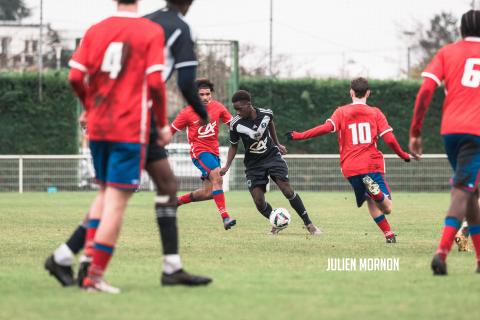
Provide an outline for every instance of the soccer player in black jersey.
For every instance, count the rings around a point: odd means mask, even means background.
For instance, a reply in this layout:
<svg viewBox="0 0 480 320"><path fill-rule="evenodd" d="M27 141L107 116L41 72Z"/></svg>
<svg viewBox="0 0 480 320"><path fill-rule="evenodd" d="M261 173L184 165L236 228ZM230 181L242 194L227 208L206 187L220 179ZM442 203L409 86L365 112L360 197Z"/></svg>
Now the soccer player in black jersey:
<svg viewBox="0 0 480 320"><path fill-rule="evenodd" d="M169 126L164 127L159 134L153 121L152 123L146 162L146 169L157 187L157 196L155 200L155 209L163 250L163 271L161 281L162 285L204 285L211 282L211 278L192 275L183 270L178 250L178 232L176 220L177 202L176 196L177 190L177 182L168 162L167 153L164 147L170 141L171 135ZM175 70L177 71L177 84L184 97L204 122L208 123L208 116L205 107L198 96L195 82L198 63L194 49L194 43L189 26L182 17L188 12L193 0L167 0L167 7L145 16L163 27L165 38L165 69L163 73L166 82ZM64 244L58 247L45 263L45 267L64 287L75 284L72 267L74 256L82 250L85 242L86 233L89 228L87 217ZM85 275L89 264L89 259L82 256L77 280L81 281Z"/></svg>
<svg viewBox="0 0 480 320"><path fill-rule="evenodd" d="M274 124L272 110L252 107L250 93L241 89L232 96L232 102L237 114L230 123L230 146L225 166L221 170L222 176L228 171L237 152L239 139L241 139L245 148L245 156L244 160L247 185L258 211L268 220L272 211L272 206L265 199L266 186L269 181L269 176L275 182L283 194L289 201L291 205L303 221L310 235L318 235L322 233L312 222L300 197L289 184L288 167L281 155L287 153L286 148L279 143ZM271 234L276 235L281 230L272 226Z"/></svg>

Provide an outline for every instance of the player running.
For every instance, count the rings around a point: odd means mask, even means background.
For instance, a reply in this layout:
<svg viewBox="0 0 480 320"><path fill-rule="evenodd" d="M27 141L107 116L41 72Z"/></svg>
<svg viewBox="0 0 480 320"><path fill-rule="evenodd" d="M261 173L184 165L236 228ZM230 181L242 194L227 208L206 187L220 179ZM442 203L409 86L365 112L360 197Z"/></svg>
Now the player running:
<svg viewBox="0 0 480 320"><path fill-rule="evenodd" d="M446 258L451 249L457 231L461 226L462 222L466 217L469 227L469 232L476 252L477 266L476 272L480 273L480 209L478 201L480 173L480 28L480 10L471 10L462 15L461 24L461 31L462 39L455 43L447 45L439 50L422 74L424 79L416 98L413 117L410 129L410 149L416 156L421 156L422 152L421 130L426 112L430 104L435 89L444 81L446 96L442 111L441 134L444 140L445 150L454 173L452 180L451 199L450 206L447 213L440 243L431 263L431 267L434 275L447 275Z"/></svg>
<svg viewBox="0 0 480 320"><path fill-rule="evenodd" d="M361 207L366 200L367 202L369 213L383 233L387 243L396 243L396 237L384 214L390 214L392 210L391 193L384 176L384 160L383 155L377 148L377 139L382 138L397 155L406 161L410 161L410 155L403 150L398 143L386 118L379 108L373 107L366 104L370 92L368 81L363 78L352 79L350 92L352 103L337 108L331 117L323 124L304 132L298 132L294 131L287 133L287 138L293 140L300 140L307 139L333 132L337 133L340 152L340 163L342 172L353 188L355 193L357 206Z"/></svg>
<svg viewBox="0 0 480 320"><path fill-rule="evenodd" d="M119 235L125 210L133 191L138 188L144 161L146 143L148 138L149 118L147 99L152 99L154 113L159 126L163 127L168 124L166 117L166 94L161 72L164 68L164 32L159 26L137 15L137 0L118 0L117 14L94 25L88 29L79 47L75 52L69 64L71 68L69 79L76 93L83 103L88 120L90 146L97 180L100 186L96 202L96 210L90 211L88 224L97 227L86 249L92 258L87 277L83 281L82 286L85 290L112 293L120 293L119 289L111 286L104 281L104 274L111 258ZM88 83L84 80L88 77Z"/></svg>
<svg viewBox="0 0 480 320"><path fill-rule="evenodd" d="M236 224L236 220L230 218L226 208L225 197L223 189L223 179L220 173L221 166L220 165L218 135L220 123L229 124L232 119L232 116L224 105L217 101L213 100L212 95L214 91L214 84L207 79L200 79L196 82L198 90L198 95L206 107L209 117L209 123L203 125L199 123L199 118L190 105L181 111L171 125L172 135L179 131L186 130L188 135L188 141L191 147L190 153L193 163L201 172L201 177L203 181L203 187L187 194L178 197L178 206L192 202L208 200L213 198L223 221L224 229L228 230Z"/></svg>
<svg viewBox="0 0 480 320"><path fill-rule="evenodd" d="M246 168L245 172L247 180L247 185L258 211L268 220L273 209L269 203L265 201L266 186L269 182L269 176L275 182L283 194L289 201L291 205L303 221L310 235L320 235L321 231L312 222L299 195L293 190L289 183L287 164L281 155L287 152L286 148L279 143L274 124L272 110L253 107L251 103L251 96L247 91L239 90L232 96L232 103L238 115L230 122L230 146L226 164L221 170L222 176L228 171L237 152L239 139L242 140L245 150L244 164ZM276 235L282 230L273 226L269 234Z"/></svg>

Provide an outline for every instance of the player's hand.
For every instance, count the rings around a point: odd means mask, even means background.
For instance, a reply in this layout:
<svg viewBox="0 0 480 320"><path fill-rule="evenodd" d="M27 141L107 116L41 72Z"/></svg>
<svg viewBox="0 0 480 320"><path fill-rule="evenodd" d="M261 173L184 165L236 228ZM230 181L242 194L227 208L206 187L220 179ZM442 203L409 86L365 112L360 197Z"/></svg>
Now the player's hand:
<svg viewBox="0 0 480 320"><path fill-rule="evenodd" d="M220 169L220 175L223 176L226 174L229 169L229 167L224 167Z"/></svg>
<svg viewBox="0 0 480 320"><path fill-rule="evenodd" d="M420 160L423 151L422 140L421 136L417 136L419 137L410 137L409 145L409 149L413 158L416 160Z"/></svg>
<svg viewBox="0 0 480 320"><path fill-rule="evenodd" d="M293 139L293 131L290 131L284 134L284 135L288 141L294 140Z"/></svg>
<svg viewBox="0 0 480 320"><path fill-rule="evenodd" d="M278 145L278 147L280 151L280 152L282 155L286 155L287 153L287 149L286 147L282 145Z"/></svg>
<svg viewBox="0 0 480 320"><path fill-rule="evenodd" d="M161 146L164 147L169 144L172 138L172 134L169 125L167 125L162 128L157 128L158 132L158 138L156 142Z"/></svg>
<svg viewBox="0 0 480 320"><path fill-rule="evenodd" d="M82 129L86 129L87 125L87 120L86 113L84 110L80 115L79 119L78 122L79 120L79 125L80 125Z"/></svg>

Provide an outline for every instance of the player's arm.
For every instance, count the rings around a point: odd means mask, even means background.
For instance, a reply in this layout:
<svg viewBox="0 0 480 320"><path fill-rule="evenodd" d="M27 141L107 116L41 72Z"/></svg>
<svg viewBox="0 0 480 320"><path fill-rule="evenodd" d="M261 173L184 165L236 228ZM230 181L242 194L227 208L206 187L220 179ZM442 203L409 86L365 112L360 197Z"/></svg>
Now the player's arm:
<svg viewBox="0 0 480 320"><path fill-rule="evenodd" d="M303 132L299 132L293 131L287 133L286 135L288 140L302 140L309 139L315 137L324 135L329 133L334 132L334 126L332 122L328 120L323 124L315 127Z"/></svg>
<svg viewBox="0 0 480 320"><path fill-rule="evenodd" d="M80 70L75 68L71 68L69 74L69 81L75 93L86 110L87 107L85 103L86 93L85 74L84 72Z"/></svg>
<svg viewBox="0 0 480 320"><path fill-rule="evenodd" d="M238 148L238 143L234 144L232 142L229 148L227 156L227 160L225 166L221 168L220 173L222 176L226 174L226 173L229 169L236 155Z"/></svg>
<svg viewBox="0 0 480 320"><path fill-rule="evenodd" d="M187 67L182 67L177 70L177 84L183 96L202 120L204 124L208 123L208 114L204 105L201 101L198 95L198 91L195 85L196 73L196 66L191 66Z"/></svg>
<svg viewBox="0 0 480 320"><path fill-rule="evenodd" d="M172 123L170 127L170 130L173 136L176 132L184 130L187 127L188 121L186 114L186 110L188 109L183 108L177 116Z"/></svg>
<svg viewBox="0 0 480 320"><path fill-rule="evenodd" d="M392 131L387 131L382 137L385 142L390 148L392 150L401 158L407 162L411 161L410 160L410 154L409 154L402 149Z"/></svg>
<svg viewBox="0 0 480 320"><path fill-rule="evenodd" d="M417 159L422 153L422 149L421 130L423 126L425 115L431 102L434 92L437 87L437 82L433 79L429 77L425 77L423 82L419 90L416 98L413 116L410 128L410 134L409 149Z"/></svg>
<svg viewBox="0 0 480 320"><path fill-rule="evenodd" d="M273 120L269 122L268 127L270 135L271 136L273 141L277 146L279 149L281 154L283 155L287 154L287 150L286 147L280 144L277 135L275 125Z"/></svg>

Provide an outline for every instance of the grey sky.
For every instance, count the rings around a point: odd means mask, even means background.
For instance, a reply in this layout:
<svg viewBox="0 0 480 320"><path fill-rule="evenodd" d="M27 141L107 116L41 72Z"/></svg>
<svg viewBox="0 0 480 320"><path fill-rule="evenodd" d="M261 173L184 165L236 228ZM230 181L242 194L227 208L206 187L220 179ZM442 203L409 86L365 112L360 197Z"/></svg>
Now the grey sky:
<svg viewBox="0 0 480 320"><path fill-rule="evenodd" d="M350 75L363 75L373 78L402 78L400 70L406 68L406 41L400 30L413 28L417 21L425 23L435 14L445 10L459 16L470 8L472 0L330 0L274 0L274 53L289 55L285 70L290 65L294 67L293 76L303 76L307 75L323 77L339 75L343 66ZM269 8L270 0L196 0L187 16L187 18L198 37L204 39L230 39L253 44L259 47L261 51L267 50L269 41ZM68 33L81 35L88 26L110 15L115 9L115 3L111 0L44 0L44 19L58 29L74 31ZM143 14L164 6L164 0L141 0L139 11ZM33 16L29 21L38 21L40 0L25 0L26 4L34 9Z"/></svg>

